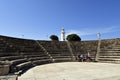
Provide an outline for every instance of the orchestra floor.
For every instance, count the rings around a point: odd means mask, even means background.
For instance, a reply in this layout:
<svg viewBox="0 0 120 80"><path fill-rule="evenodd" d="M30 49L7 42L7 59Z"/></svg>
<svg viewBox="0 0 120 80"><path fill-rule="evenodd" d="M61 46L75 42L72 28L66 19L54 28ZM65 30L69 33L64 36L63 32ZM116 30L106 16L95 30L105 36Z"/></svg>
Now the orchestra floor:
<svg viewBox="0 0 120 80"><path fill-rule="evenodd" d="M61 63L55 63L43 65L37 66L30 69L26 72L20 76L19 75L18 80L120 80L120 64L105 63L101 63L85 62L65 62Z"/></svg>

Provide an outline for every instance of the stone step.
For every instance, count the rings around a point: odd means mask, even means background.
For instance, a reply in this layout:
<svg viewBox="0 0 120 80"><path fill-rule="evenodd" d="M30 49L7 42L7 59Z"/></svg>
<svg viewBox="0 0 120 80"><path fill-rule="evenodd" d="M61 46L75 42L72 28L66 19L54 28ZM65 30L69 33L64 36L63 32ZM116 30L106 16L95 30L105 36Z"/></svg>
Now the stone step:
<svg viewBox="0 0 120 80"><path fill-rule="evenodd" d="M120 64L120 61L100 61L98 62L105 63L113 63Z"/></svg>
<svg viewBox="0 0 120 80"><path fill-rule="evenodd" d="M14 73L16 70L16 66L23 63L27 62L27 59L18 59L16 60L10 61L10 73Z"/></svg>
<svg viewBox="0 0 120 80"><path fill-rule="evenodd" d="M120 54L120 52L101 52L98 54Z"/></svg>
<svg viewBox="0 0 120 80"><path fill-rule="evenodd" d="M120 58L120 56L99 56L99 58Z"/></svg>
<svg viewBox="0 0 120 80"><path fill-rule="evenodd" d="M3 61L7 60L12 61L10 60L21 59L24 57L20 56L6 56L4 57L0 57L0 60L4 60Z"/></svg>
<svg viewBox="0 0 120 80"><path fill-rule="evenodd" d="M40 51L38 52L23 52L19 54L21 55L40 55L44 54L44 51Z"/></svg>
<svg viewBox="0 0 120 80"><path fill-rule="evenodd" d="M71 55L50 55L54 58L71 58L73 56Z"/></svg>
<svg viewBox="0 0 120 80"><path fill-rule="evenodd" d="M118 52L101 52L98 54L103 55L110 55L108 54L112 55L110 54L115 55L120 55L120 53Z"/></svg>
<svg viewBox="0 0 120 80"><path fill-rule="evenodd" d="M112 54L114 53L109 54L111 53L106 53L102 54L99 54L99 56L120 56L120 54L116 53Z"/></svg>
<svg viewBox="0 0 120 80"><path fill-rule="evenodd" d="M49 52L49 54L54 55L70 55L72 54L68 51L66 52Z"/></svg>
<svg viewBox="0 0 120 80"><path fill-rule="evenodd" d="M25 62L29 61L25 58L23 59L19 59L10 61L12 67L13 66L20 64L24 62Z"/></svg>
<svg viewBox="0 0 120 80"><path fill-rule="evenodd" d="M116 46L114 47L111 48L113 49L120 49L120 47Z"/></svg>
<svg viewBox="0 0 120 80"><path fill-rule="evenodd" d="M103 56L108 55L110 55L113 56L111 55L116 56L114 55L119 56L120 54L120 53L108 52L106 52L102 53L104 52L98 54L102 56L105 55Z"/></svg>
<svg viewBox="0 0 120 80"><path fill-rule="evenodd" d="M118 49L111 48L113 49L101 49L101 51L120 51L120 49L116 48Z"/></svg>
<svg viewBox="0 0 120 80"><path fill-rule="evenodd" d="M120 61L120 57L119 59L113 58L99 58L100 61Z"/></svg>
<svg viewBox="0 0 120 80"><path fill-rule="evenodd" d="M19 53L9 52L1 52L0 55L0 57L11 56L19 56L17 55L21 56L20 55Z"/></svg>
<svg viewBox="0 0 120 80"><path fill-rule="evenodd" d="M102 50L99 52L114 52L119 53L120 51L116 50Z"/></svg>
<svg viewBox="0 0 120 80"><path fill-rule="evenodd" d="M53 61L50 59L42 59L44 60L40 60L32 61L33 66L34 65L40 65L50 63Z"/></svg>
<svg viewBox="0 0 120 80"><path fill-rule="evenodd" d="M49 57L47 56L43 57L32 57L27 60L29 61L33 61L38 60L49 59Z"/></svg>
<svg viewBox="0 0 120 80"><path fill-rule="evenodd" d="M44 53L45 54L37 54L25 55L23 56L26 58L39 57L44 57L48 56L48 55Z"/></svg>
<svg viewBox="0 0 120 80"><path fill-rule="evenodd" d="M120 47L120 44L116 44L115 46Z"/></svg>
<svg viewBox="0 0 120 80"><path fill-rule="evenodd" d="M25 62L18 65L16 65L16 70L17 72L21 70L23 71L32 66L32 64L30 60L29 62Z"/></svg>
<svg viewBox="0 0 120 80"><path fill-rule="evenodd" d="M0 76L0 80L17 80L18 76L19 75L7 75L3 76Z"/></svg>
<svg viewBox="0 0 120 80"><path fill-rule="evenodd" d="M54 62L65 62L72 61L72 58L56 58L55 57Z"/></svg>

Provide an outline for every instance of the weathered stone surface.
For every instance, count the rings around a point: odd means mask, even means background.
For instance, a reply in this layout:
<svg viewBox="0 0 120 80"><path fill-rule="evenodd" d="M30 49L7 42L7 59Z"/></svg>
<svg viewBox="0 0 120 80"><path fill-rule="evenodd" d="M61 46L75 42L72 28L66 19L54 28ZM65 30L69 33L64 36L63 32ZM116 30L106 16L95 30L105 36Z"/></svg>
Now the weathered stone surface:
<svg viewBox="0 0 120 80"><path fill-rule="evenodd" d="M0 76L0 80L17 80L17 77L19 76L15 75L7 75L5 76Z"/></svg>
<svg viewBox="0 0 120 80"><path fill-rule="evenodd" d="M120 64L116 64L104 63L94 63L78 62L67 62L65 63L61 63L49 64L45 65L37 66L29 70L25 73L17 78L19 79L17 80L120 80L120 73L119 75L120 69Z"/></svg>
<svg viewBox="0 0 120 80"><path fill-rule="evenodd" d="M65 41L47 41L35 40L25 39L9 37L4 36L0 36L0 62L4 62L5 65L7 60L10 63L6 63L10 65L10 72L14 72L17 71L17 66L21 65L18 70L24 70L24 68L29 67L21 64L25 64L30 61L32 63L29 65L36 65L40 64L41 65L45 63L45 64L55 62L66 62L75 60L72 58L76 58L78 55L79 54L87 54L89 53L93 60L97 52L98 42L97 40L86 41L76 42L69 42L69 44ZM99 60L104 61L105 59L108 63L108 60L112 60L114 63L113 57L102 57L105 56L114 56L114 58L116 58L115 56L120 56L120 40L118 37L117 39L113 39L101 40L101 44L100 48L101 50L99 58ZM117 57L117 62L120 62L118 61L120 58L118 57Z"/></svg>
<svg viewBox="0 0 120 80"><path fill-rule="evenodd" d="M0 65L0 76L3 75L7 75L9 72L9 65Z"/></svg>

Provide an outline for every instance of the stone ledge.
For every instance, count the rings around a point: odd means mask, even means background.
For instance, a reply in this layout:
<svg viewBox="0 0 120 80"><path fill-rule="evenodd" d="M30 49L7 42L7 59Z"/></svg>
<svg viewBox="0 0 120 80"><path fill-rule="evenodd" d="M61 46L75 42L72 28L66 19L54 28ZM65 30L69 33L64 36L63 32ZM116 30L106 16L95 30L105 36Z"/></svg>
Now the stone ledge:
<svg viewBox="0 0 120 80"><path fill-rule="evenodd" d="M17 77L19 76L15 75L7 75L5 76L0 76L0 80L17 80Z"/></svg>

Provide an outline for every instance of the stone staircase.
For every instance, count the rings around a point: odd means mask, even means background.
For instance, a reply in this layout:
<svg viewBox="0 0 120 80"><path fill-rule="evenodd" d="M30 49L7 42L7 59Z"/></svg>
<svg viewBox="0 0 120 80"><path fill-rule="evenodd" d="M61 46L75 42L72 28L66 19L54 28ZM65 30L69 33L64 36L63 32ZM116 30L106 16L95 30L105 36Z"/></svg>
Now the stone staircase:
<svg viewBox="0 0 120 80"><path fill-rule="evenodd" d="M120 63L120 39L116 39L115 38L114 43L108 45L108 46L101 48L101 50L99 56L99 62L103 62L112 63Z"/></svg>
<svg viewBox="0 0 120 80"><path fill-rule="evenodd" d="M51 57L52 55L53 61L54 62L68 62L73 61L72 58L72 56L67 44L67 42L62 41L64 42L57 41L39 41L39 42L46 50L49 54Z"/></svg>

